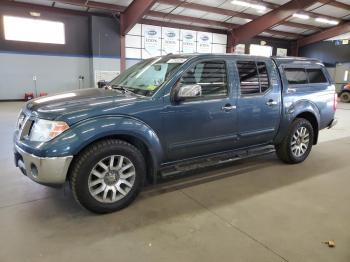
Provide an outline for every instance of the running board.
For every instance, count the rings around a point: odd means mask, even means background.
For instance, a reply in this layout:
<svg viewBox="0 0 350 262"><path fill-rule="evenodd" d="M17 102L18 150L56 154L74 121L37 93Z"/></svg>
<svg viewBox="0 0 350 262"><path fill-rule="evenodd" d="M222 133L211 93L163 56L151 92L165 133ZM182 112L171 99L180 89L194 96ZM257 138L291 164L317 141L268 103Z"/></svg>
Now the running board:
<svg viewBox="0 0 350 262"><path fill-rule="evenodd" d="M258 147L242 150L238 150L227 152L220 154L212 156L204 157L199 159L193 160L186 160L182 162L164 167L160 170L160 174L162 178L174 176L179 174L193 170L209 167L222 164L233 162L239 160L262 155L269 154L275 152L274 145L267 145L269 146Z"/></svg>

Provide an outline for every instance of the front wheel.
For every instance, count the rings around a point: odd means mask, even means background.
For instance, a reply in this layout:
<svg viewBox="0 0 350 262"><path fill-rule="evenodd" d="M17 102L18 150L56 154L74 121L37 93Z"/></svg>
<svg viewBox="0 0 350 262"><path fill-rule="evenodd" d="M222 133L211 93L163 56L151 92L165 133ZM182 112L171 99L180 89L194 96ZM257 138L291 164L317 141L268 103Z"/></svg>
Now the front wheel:
<svg viewBox="0 0 350 262"><path fill-rule="evenodd" d="M70 184L75 198L82 206L91 211L97 213L107 213L119 210L129 205L136 197L143 185L146 172L145 161L140 151L132 145L122 140L108 139L93 144L78 155L72 167L70 177Z"/></svg>
<svg viewBox="0 0 350 262"><path fill-rule="evenodd" d="M311 124L308 120L302 118L298 118L293 121L290 127L288 133L281 143L275 146L277 156L283 161L290 164L294 164L302 162L306 159L310 152L313 144L314 136L314 132L313 128Z"/></svg>

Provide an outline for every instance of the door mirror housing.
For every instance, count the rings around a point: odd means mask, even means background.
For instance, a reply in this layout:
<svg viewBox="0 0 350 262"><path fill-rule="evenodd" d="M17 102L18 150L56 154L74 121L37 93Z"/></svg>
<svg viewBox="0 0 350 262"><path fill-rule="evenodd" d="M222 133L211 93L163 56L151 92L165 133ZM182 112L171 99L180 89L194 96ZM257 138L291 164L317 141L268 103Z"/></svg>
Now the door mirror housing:
<svg viewBox="0 0 350 262"><path fill-rule="evenodd" d="M105 88L103 87L107 86L108 82L104 80L101 80L97 82L98 89L99 88Z"/></svg>
<svg viewBox="0 0 350 262"><path fill-rule="evenodd" d="M178 92L176 97L178 101L181 101L186 99L187 98L191 98L200 97L202 94L202 89L200 85L196 84L190 84L192 85L187 85L181 86Z"/></svg>

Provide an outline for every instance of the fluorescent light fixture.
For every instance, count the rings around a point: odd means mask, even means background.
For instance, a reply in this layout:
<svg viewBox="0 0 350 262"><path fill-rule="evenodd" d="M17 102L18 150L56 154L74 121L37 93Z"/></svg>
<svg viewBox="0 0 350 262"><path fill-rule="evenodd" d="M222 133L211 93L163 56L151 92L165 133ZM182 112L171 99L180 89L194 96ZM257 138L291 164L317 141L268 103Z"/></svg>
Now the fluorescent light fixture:
<svg viewBox="0 0 350 262"><path fill-rule="evenodd" d="M27 18L11 16L4 15L3 19L5 40L19 41L40 43L57 44L65 44L65 28L64 23L60 22L45 20L34 18Z"/></svg>
<svg viewBox="0 0 350 262"><path fill-rule="evenodd" d="M340 22L335 20L331 20L324 18L319 17L314 20L321 23L322 23L334 25L338 25L339 23Z"/></svg>
<svg viewBox="0 0 350 262"><path fill-rule="evenodd" d="M35 12L31 11L30 14L31 16L35 17L39 17L42 15L38 12Z"/></svg>
<svg viewBox="0 0 350 262"><path fill-rule="evenodd" d="M349 72L347 69L344 74L344 81L347 81L348 79Z"/></svg>
<svg viewBox="0 0 350 262"><path fill-rule="evenodd" d="M301 19L306 20L310 18L308 15L304 14L301 14L295 13L294 12L293 17Z"/></svg>
<svg viewBox="0 0 350 262"><path fill-rule="evenodd" d="M248 2L239 0L234 0L230 2L232 3L232 4L241 6L255 9L261 12L266 10L266 6L258 4Z"/></svg>

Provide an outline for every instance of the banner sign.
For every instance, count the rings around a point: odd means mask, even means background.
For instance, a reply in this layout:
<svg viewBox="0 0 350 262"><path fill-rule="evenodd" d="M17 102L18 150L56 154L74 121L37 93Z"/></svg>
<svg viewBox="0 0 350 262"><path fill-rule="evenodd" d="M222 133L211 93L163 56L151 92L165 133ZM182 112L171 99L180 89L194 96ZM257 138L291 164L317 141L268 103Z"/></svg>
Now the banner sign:
<svg viewBox="0 0 350 262"><path fill-rule="evenodd" d="M195 31L187 30L182 30L182 52L185 53L195 53L196 51L196 33Z"/></svg>
<svg viewBox="0 0 350 262"><path fill-rule="evenodd" d="M161 43L161 31L160 27L153 26L147 25L143 25L144 33L144 46L145 50L150 57L156 56L160 55Z"/></svg>
<svg viewBox="0 0 350 262"><path fill-rule="evenodd" d="M210 33L202 32L198 32L197 35L197 52L200 53L211 53L212 41L212 34Z"/></svg>
<svg viewBox="0 0 350 262"><path fill-rule="evenodd" d="M178 29L163 27L162 30L163 35L163 39L162 48L166 54L173 53L179 53L179 29Z"/></svg>

